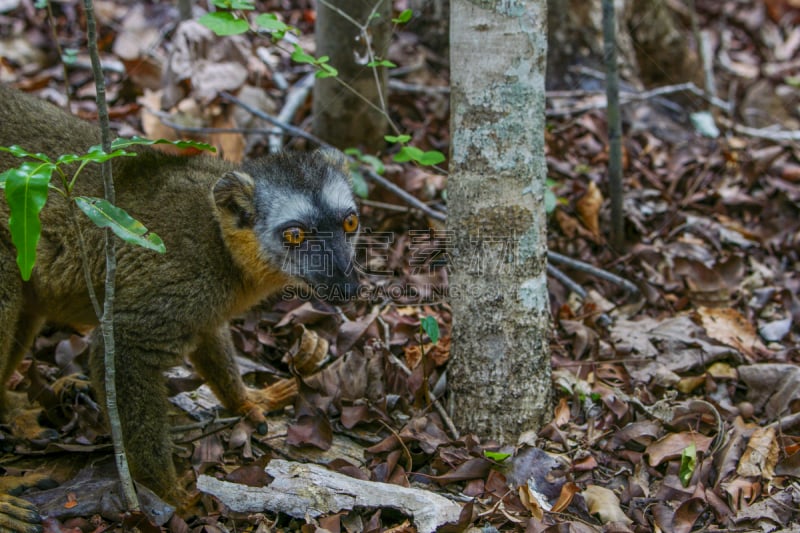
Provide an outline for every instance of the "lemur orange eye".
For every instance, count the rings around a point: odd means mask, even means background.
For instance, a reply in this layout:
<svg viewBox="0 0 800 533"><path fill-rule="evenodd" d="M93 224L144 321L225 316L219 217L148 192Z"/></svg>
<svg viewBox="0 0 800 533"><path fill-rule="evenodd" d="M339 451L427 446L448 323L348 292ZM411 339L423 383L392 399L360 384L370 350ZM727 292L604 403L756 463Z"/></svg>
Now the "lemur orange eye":
<svg viewBox="0 0 800 533"><path fill-rule="evenodd" d="M305 231L298 227L291 227L284 230L283 235L284 242L291 245L298 245L302 243L305 239Z"/></svg>
<svg viewBox="0 0 800 533"><path fill-rule="evenodd" d="M345 232L352 232L356 231L359 225L359 218L354 212L345 217L342 223L342 226Z"/></svg>

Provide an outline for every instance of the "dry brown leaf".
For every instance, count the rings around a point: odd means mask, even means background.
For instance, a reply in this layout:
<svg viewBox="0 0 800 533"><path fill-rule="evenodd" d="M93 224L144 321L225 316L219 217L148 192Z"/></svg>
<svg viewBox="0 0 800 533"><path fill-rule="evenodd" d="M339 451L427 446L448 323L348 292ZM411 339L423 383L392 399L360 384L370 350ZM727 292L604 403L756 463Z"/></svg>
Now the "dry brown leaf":
<svg viewBox="0 0 800 533"><path fill-rule="evenodd" d="M590 513L596 516L603 524L611 522L618 522L626 524L631 524L632 520L625 514L621 508L619 499L613 491L596 485L589 485L583 490L582 494L585 500Z"/></svg>
<svg viewBox="0 0 800 533"><path fill-rule="evenodd" d="M141 106L141 117L142 127L145 137L152 139L160 139L177 140L178 138L174 129L168 127L163 124L158 116L150 111L161 109L161 91L152 91L146 88L143 95L136 100ZM153 148L164 152L178 155L184 153L184 150L171 145L163 144L158 145L153 145Z"/></svg>
<svg viewBox="0 0 800 533"><path fill-rule="evenodd" d="M579 232L580 224L575 218L567 214L561 209L557 209L555 212L554 217L562 233L568 238L573 239Z"/></svg>
<svg viewBox="0 0 800 533"><path fill-rule="evenodd" d="M412 345L408 345L404 347L405 361L406 366L410 369L415 369L422 359L422 351L421 347L417 343Z"/></svg>
<svg viewBox="0 0 800 533"><path fill-rule="evenodd" d="M760 481L742 477L736 477L733 481L721 483L721 487L729 496L731 506L734 510L738 510L748 506L754 502L760 495L762 491L762 487Z"/></svg>
<svg viewBox="0 0 800 533"><path fill-rule="evenodd" d="M706 510L707 504L704 498L698 497L694 497L681 503L674 515L672 524L674 533L690 533L692 530L696 521L702 513Z"/></svg>
<svg viewBox="0 0 800 533"><path fill-rule="evenodd" d="M763 409L764 416L770 420L791 413L793 405L800 396L800 367L794 364L766 363L740 366L737 370L741 381L747 388L747 399L759 410Z"/></svg>
<svg viewBox="0 0 800 533"><path fill-rule="evenodd" d="M544 512L538 500L537 496L526 483L518 487L518 494L523 505L530 511L532 516L539 520L543 520Z"/></svg>
<svg viewBox="0 0 800 533"><path fill-rule="evenodd" d="M582 492L579 486L573 482L568 482L563 485L558 499L551 509L551 512L558 513L563 512L569 506L573 499L575 494Z"/></svg>
<svg viewBox="0 0 800 533"><path fill-rule="evenodd" d="M681 454L689 445L695 444L697 452L704 452L708 450L713 438L701 434L690 432L681 432L679 433L671 433L651 444L647 447L646 452L649 458L649 465L656 466L665 461L678 458Z"/></svg>
<svg viewBox="0 0 800 533"><path fill-rule="evenodd" d="M738 374L737 369L725 362L715 362L707 368L707 374L716 379L729 379L733 380L738 379Z"/></svg>
<svg viewBox="0 0 800 533"><path fill-rule="evenodd" d="M307 329L302 324L298 326L300 337L300 342L295 352L291 354L292 361L298 373L302 375L308 375L319 369L326 360L328 353L329 344L327 340L319 336L315 331Z"/></svg>
<svg viewBox="0 0 800 533"><path fill-rule="evenodd" d="M758 337L755 328L737 310L730 308L719 309L715 308L701 307L696 312L696 316L705 329L708 336L722 343L740 350L749 355L753 355L754 350L762 351L766 349Z"/></svg>
<svg viewBox="0 0 800 533"><path fill-rule="evenodd" d="M134 3L126 13L119 26L119 30L112 48L113 53L123 60L132 60L153 55L153 51L159 49L155 44L162 39L162 33L158 26L153 24L153 21L148 18L145 3Z"/></svg>
<svg viewBox="0 0 800 533"><path fill-rule="evenodd" d="M776 432L774 427L770 426L765 428L757 428L749 440L747 446L739 462L737 469L737 473L742 476L749 477L753 477L760 476L768 480L774 477L775 467L777 463L779 455L779 445L776 439Z"/></svg>
<svg viewBox="0 0 800 533"><path fill-rule="evenodd" d="M682 378L675 386L678 391L685 394L689 394L696 389L704 384L706 380L706 375L701 375L699 376L689 376Z"/></svg>
<svg viewBox="0 0 800 533"><path fill-rule="evenodd" d="M583 224L591 233L596 240L600 240L601 236L600 232L599 215L603 200L602 194L596 184L590 180L586 193L576 202L576 209L580 219Z"/></svg>
<svg viewBox="0 0 800 533"><path fill-rule="evenodd" d="M235 163L239 163L244 159L246 142L242 133L212 133L209 137L208 142L218 150L220 156L227 160ZM232 117L232 107L227 107L223 113L213 118L210 125L212 128L225 129L231 129L237 126Z"/></svg>
<svg viewBox="0 0 800 533"><path fill-rule="evenodd" d="M570 410L568 402L566 397L561 397L559 402L555 409L554 420L553 422L559 427L562 427L568 423L570 419Z"/></svg>

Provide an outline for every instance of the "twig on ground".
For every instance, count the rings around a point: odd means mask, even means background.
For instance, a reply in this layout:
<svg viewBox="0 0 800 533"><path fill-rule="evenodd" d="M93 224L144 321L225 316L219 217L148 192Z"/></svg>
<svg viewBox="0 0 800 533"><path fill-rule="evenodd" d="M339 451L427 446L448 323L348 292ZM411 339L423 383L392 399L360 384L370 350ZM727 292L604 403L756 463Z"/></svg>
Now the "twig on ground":
<svg viewBox="0 0 800 533"><path fill-rule="evenodd" d="M587 295L586 291L576 282L559 269L548 262L547 267L547 273L550 275L561 283L570 291L585 299Z"/></svg>
<svg viewBox="0 0 800 533"><path fill-rule="evenodd" d="M754 128L738 124L730 120L723 118L718 118L722 125L731 129L737 133L751 137L777 142L796 142L800 141L800 131L779 130L771 128Z"/></svg>
<svg viewBox="0 0 800 533"><path fill-rule="evenodd" d="M547 267L547 273L563 284L567 289L576 294L584 300L587 296L587 292L582 287L563 272L548 262ZM598 324L604 327L609 325L612 321L610 317L605 313L603 313L598 316Z"/></svg>
<svg viewBox="0 0 800 533"><path fill-rule="evenodd" d="M607 271L581 261L573 259L552 251L548 251L547 255L549 260L569 266L569 267L589 274L620 286L631 294L639 294L639 290L637 286L631 282Z"/></svg>
<svg viewBox="0 0 800 533"><path fill-rule="evenodd" d="M782 417L776 421L769 424L769 426L778 428L782 431L786 431L800 425L800 412Z"/></svg>
<svg viewBox="0 0 800 533"><path fill-rule="evenodd" d="M406 466L406 472L412 472L413 466L413 458L410 451L396 430L394 430L391 426L379 419L378 418L378 422L385 427L388 431L390 431L397 441L403 451L407 461Z"/></svg>
<svg viewBox="0 0 800 533"><path fill-rule="evenodd" d="M689 92L706 100L712 105L721 109L729 115L732 111L732 104L714 96L707 96L704 91L691 82L658 87L647 91L635 92L625 88L621 93L621 104L647 100L679 92ZM546 113L548 117L569 116L600 109L605 109L607 105L606 98L601 98L595 102L566 109L548 109ZM579 69L581 73L602 78L605 75L584 67ZM550 98L556 97L554 93L547 93ZM598 96L603 95L599 91Z"/></svg>
<svg viewBox="0 0 800 533"><path fill-rule="evenodd" d="M408 206L404 206L371 200L366 199L362 199L361 202L362 205L373 207L384 210L389 211L402 212L407 213L409 210Z"/></svg>

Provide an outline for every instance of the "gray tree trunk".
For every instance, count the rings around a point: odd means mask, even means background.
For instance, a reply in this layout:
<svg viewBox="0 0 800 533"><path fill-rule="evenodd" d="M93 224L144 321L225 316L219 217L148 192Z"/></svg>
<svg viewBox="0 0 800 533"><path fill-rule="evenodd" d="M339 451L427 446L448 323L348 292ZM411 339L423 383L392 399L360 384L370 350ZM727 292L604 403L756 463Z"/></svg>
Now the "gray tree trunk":
<svg viewBox="0 0 800 533"><path fill-rule="evenodd" d="M338 70L338 80L333 78L318 78L315 83L313 103L313 128L315 135L340 148L354 147L375 151L385 146L384 136L387 132L387 118L380 110L387 95L387 69L381 66L376 70L365 65L370 62L367 40L375 57L379 59L387 59L391 25L391 0L349 0L345 2L335 0L317 1L317 15L315 31L317 45L316 56L330 56L329 64ZM372 13L379 15L369 20ZM350 88L345 87L340 81L346 83Z"/></svg>
<svg viewBox="0 0 800 533"><path fill-rule="evenodd" d="M451 5L451 58L452 154L448 187L448 227L454 240L451 255L453 269L450 280L453 327L449 376L451 416L459 429L512 443L522 431L538 429L550 416L549 310L546 277L546 224L544 202L546 167L544 152L544 79L546 48L546 0L487 1L452 0Z"/></svg>

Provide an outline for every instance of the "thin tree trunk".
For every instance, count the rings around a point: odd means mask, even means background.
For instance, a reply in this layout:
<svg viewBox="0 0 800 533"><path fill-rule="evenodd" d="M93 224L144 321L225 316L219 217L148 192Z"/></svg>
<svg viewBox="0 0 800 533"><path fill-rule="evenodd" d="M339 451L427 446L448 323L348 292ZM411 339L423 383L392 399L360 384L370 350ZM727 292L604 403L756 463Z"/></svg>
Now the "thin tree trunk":
<svg viewBox="0 0 800 533"><path fill-rule="evenodd" d="M624 242L624 214L623 210L624 196L622 173L622 136L619 94L619 78L616 49L616 21L613 0L603 0L602 6L603 12L604 58L606 74L607 115L608 127L609 149L608 180L611 209L611 243L619 253L623 250Z"/></svg>
<svg viewBox="0 0 800 533"><path fill-rule="evenodd" d="M315 83L313 105L313 128L315 135L341 149L355 147L375 151L385 146L384 136L387 132L386 96L387 72L385 67L372 68L366 65L375 59L386 59L389 44L391 4L390 0L351 0L347 2L336 2L332 0L319 0L317 10L316 29L317 57L330 56L329 64L338 70L338 77L318 78Z"/></svg>
<svg viewBox="0 0 800 533"><path fill-rule="evenodd" d="M126 508L131 511L139 510L139 504L130 472L124 445L122 429L117 405L113 308L115 293L116 256L114 237L110 230L105 228L106 273L103 314L100 318L105 354L104 361L106 406L114 449L114 455ZM97 47L96 26L92 0L83 0L87 22L87 40L97 92L98 117L102 140L102 148L107 153L111 153L111 143L108 112L105 95L105 84ZM116 201L111 164L107 161L101 166L106 200L112 204Z"/></svg>
<svg viewBox="0 0 800 533"><path fill-rule="evenodd" d="M460 429L512 443L522 431L538 429L550 416L549 310L546 279L546 227L544 203L546 168L544 153L544 77L546 50L546 0L524 0L512 3L494 1L474 2L455 0L451 3L452 149L448 187L449 202L448 227L453 237L451 288L453 339L449 376L451 415Z"/></svg>

